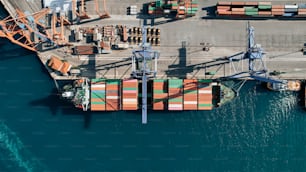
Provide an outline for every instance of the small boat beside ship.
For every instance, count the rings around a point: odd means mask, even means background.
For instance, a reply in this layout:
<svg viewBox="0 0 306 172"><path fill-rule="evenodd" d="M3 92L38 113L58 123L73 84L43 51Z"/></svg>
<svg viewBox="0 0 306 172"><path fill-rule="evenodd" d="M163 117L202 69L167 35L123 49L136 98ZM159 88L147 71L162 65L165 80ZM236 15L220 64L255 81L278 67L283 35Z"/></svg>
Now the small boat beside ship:
<svg viewBox="0 0 306 172"><path fill-rule="evenodd" d="M227 103L234 99L236 95L232 89L218 82L215 82L209 79L154 79L148 81L148 108L154 110L184 111L185 110L211 110ZM136 110L141 109L141 89L142 83L136 79L82 79L78 80L74 80L72 84L68 84L64 86L61 92L61 97L71 103L77 108L83 109L83 111L108 111L131 110Z"/></svg>
<svg viewBox="0 0 306 172"><path fill-rule="evenodd" d="M268 82L267 84L267 88L272 91L300 91L301 89L301 81L297 80L289 80L283 83L279 82L281 83L272 83Z"/></svg>

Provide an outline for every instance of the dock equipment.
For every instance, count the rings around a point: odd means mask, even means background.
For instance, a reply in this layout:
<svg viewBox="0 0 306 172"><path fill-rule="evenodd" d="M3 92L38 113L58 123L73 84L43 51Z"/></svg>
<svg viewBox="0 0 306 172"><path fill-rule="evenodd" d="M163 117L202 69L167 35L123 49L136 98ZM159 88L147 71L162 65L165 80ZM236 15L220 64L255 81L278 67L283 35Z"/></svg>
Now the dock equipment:
<svg viewBox="0 0 306 172"><path fill-rule="evenodd" d="M24 13L19 10L17 10L17 16L13 17L10 16L0 21L1 30L0 31L0 37L3 37L8 39L13 43L32 51L36 51L37 50L37 46L43 42L52 42L52 40L48 34L47 32L43 32L38 28L40 27L45 28L46 26L42 23L46 22L42 22L45 15L49 13L49 9L42 9L41 11L31 14L27 12Z"/></svg>
<svg viewBox="0 0 306 172"><path fill-rule="evenodd" d="M81 0L81 6L80 10L76 10L78 9L78 5L77 0L73 0L72 3L72 10L73 12L77 17L78 22L83 19L88 19L90 18L87 14L85 10L85 4L84 0Z"/></svg>
<svg viewBox="0 0 306 172"><path fill-rule="evenodd" d="M157 69L157 60L159 57L159 52L152 50L150 43L147 43L147 30L145 26L143 26L142 29L142 42L141 46L143 48L140 50L135 50L133 51L132 62L132 76L137 79L141 79L142 81L142 123L145 124L147 123L147 84L148 78L152 78L156 77Z"/></svg>
<svg viewBox="0 0 306 172"><path fill-rule="evenodd" d="M98 14L101 19L108 18L110 18L110 16L107 10L105 9L107 9L106 6L106 0L103 0L103 13L100 12L99 7L99 0L95 0L95 10L97 14Z"/></svg>
<svg viewBox="0 0 306 172"><path fill-rule="evenodd" d="M249 77L259 81L277 84L287 84L287 80L283 80L270 77L267 69L263 59L265 54L263 49L260 44L256 44L255 39L255 34L254 29L250 24L248 21L247 26L247 36L248 34L247 43L247 47L246 52L241 52L227 58L230 64L230 74L232 71L235 73L228 76L225 78L245 78ZM244 59L248 60L248 70L246 71L241 67ZM236 90L238 95L238 93L241 87L240 85L238 90ZM242 82L243 85L246 82Z"/></svg>

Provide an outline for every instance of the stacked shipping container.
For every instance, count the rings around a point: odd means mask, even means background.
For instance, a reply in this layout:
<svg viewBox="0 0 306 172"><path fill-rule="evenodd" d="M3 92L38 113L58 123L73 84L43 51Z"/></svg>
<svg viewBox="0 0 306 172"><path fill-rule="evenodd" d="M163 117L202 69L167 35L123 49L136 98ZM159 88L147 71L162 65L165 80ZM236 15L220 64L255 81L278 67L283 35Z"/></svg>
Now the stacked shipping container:
<svg viewBox="0 0 306 172"><path fill-rule="evenodd" d="M105 111L105 103L106 105L105 98L105 80L103 79L92 79L91 82L91 110L94 111Z"/></svg>
<svg viewBox="0 0 306 172"><path fill-rule="evenodd" d="M198 80L198 110L211 110L213 108L213 104L212 100L213 100L211 80Z"/></svg>
<svg viewBox="0 0 306 172"><path fill-rule="evenodd" d="M153 80L153 110L163 110L167 109L166 106L168 97L167 84L167 80L158 79L154 79L156 80Z"/></svg>
<svg viewBox="0 0 306 172"><path fill-rule="evenodd" d="M278 17L280 16L287 17L305 17L306 15L306 4L292 5L274 5L273 6L271 2L248 2L235 1L231 2L218 2L216 6L217 7L216 14L219 15L241 16L248 16L269 17L274 16Z"/></svg>
<svg viewBox="0 0 306 172"><path fill-rule="evenodd" d="M137 110L138 108L138 80L136 79L133 79L129 80L123 80L122 83L122 110Z"/></svg>
<svg viewBox="0 0 306 172"><path fill-rule="evenodd" d="M183 86L183 80L181 79L169 79L168 82L168 90L169 95L168 106L168 110L183 110L183 96L182 92Z"/></svg>
<svg viewBox="0 0 306 172"><path fill-rule="evenodd" d="M148 7L148 14L151 15L161 15L168 14L173 13L171 14L176 14L176 18L182 18L194 16L195 14L198 10L198 1L196 0L186 0L182 1L176 0L169 1L161 0L157 0L157 1L150 3Z"/></svg>
<svg viewBox="0 0 306 172"><path fill-rule="evenodd" d="M184 106L184 110L197 110L198 108L198 87L197 80L195 79L184 79L184 100L183 104Z"/></svg>
<svg viewBox="0 0 306 172"><path fill-rule="evenodd" d="M121 91L120 84L120 80L114 79L109 79L111 80L106 80L106 111L116 111L120 110L120 89Z"/></svg>

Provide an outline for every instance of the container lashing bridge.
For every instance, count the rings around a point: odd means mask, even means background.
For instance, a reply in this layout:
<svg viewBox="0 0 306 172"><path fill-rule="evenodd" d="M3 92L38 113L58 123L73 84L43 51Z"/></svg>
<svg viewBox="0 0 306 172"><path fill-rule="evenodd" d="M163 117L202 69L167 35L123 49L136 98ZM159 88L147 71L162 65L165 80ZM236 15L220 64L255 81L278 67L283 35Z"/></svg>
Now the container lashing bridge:
<svg viewBox="0 0 306 172"><path fill-rule="evenodd" d="M152 50L151 46L150 44L146 42L147 30L145 26L143 26L142 29L142 43L141 45L142 49L140 50L135 50L133 51L132 62L132 75L134 78L141 79L142 81L142 123L145 124L147 123L147 84L148 78L155 78L157 73L157 60L159 57L159 52Z"/></svg>

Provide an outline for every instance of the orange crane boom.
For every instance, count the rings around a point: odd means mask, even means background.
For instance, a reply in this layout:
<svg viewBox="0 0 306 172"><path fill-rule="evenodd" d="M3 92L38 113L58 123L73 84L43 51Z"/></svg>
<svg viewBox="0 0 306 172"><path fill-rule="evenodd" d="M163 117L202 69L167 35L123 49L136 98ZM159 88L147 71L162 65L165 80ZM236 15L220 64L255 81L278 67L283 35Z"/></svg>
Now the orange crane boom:
<svg viewBox="0 0 306 172"><path fill-rule="evenodd" d="M103 12L105 13L101 13L99 9L99 1L97 0L95 0L95 9L96 13L100 16L99 17L103 19L104 18L110 18L110 16L106 9L106 0L103 0L103 7L104 11Z"/></svg>
<svg viewBox="0 0 306 172"><path fill-rule="evenodd" d="M87 14L85 10L85 5L84 0L81 0L81 8L80 12L81 13L77 12L77 0L73 0L72 3L72 9L73 13L81 19L88 19L90 18Z"/></svg>

